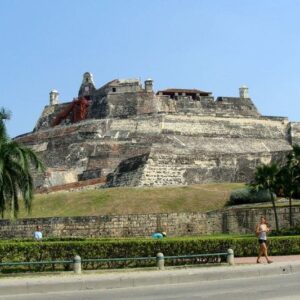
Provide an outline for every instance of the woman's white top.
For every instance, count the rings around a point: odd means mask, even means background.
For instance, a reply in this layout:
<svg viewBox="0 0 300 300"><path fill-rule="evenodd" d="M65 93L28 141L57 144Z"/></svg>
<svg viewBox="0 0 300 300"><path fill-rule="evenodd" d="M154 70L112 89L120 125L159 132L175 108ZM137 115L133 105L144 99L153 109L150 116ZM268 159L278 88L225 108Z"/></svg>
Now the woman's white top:
<svg viewBox="0 0 300 300"><path fill-rule="evenodd" d="M259 232L258 239L263 240L267 240L267 233L266 235L267 226L265 224L261 224L259 227Z"/></svg>

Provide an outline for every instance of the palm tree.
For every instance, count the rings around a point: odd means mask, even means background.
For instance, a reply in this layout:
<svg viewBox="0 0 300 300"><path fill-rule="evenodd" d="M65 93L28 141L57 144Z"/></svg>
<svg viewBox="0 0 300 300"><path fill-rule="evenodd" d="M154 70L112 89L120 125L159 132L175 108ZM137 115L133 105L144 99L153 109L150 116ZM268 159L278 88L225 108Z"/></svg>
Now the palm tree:
<svg viewBox="0 0 300 300"><path fill-rule="evenodd" d="M249 185L256 190L265 190L269 192L270 194L270 198L271 200L274 213L276 228L277 231L279 231L279 227L278 218L275 202L275 198L274 195L277 188L278 183L277 182L277 175L279 171L277 164L273 163L269 165L264 165L257 167L254 177L253 181Z"/></svg>
<svg viewBox="0 0 300 300"><path fill-rule="evenodd" d="M300 145L293 145L293 151L287 155L286 163L281 169L278 174L278 180L280 191L283 193L284 197L288 198L289 202L289 224L291 229L293 227L292 204L292 199L295 194L299 192L300 186L299 188L300 182Z"/></svg>
<svg viewBox="0 0 300 300"><path fill-rule="evenodd" d="M16 218L19 210L19 197L22 196L26 210L30 212L33 196L33 179L31 173L31 169L32 167L38 171L43 170L43 166L41 162L33 151L10 139L7 134L5 124L5 120L10 119L10 113L2 108L0 111L0 212L3 219L5 210L10 210L12 218Z"/></svg>

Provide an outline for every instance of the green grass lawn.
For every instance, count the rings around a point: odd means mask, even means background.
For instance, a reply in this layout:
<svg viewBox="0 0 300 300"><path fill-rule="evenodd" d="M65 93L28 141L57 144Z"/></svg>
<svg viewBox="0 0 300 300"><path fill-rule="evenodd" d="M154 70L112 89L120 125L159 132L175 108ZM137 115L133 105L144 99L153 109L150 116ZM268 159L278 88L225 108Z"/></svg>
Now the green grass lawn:
<svg viewBox="0 0 300 300"><path fill-rule="evenodd" d="M184 212L204 212L223 208L227 201L232 190L244 187L244 184L238 183L220 183L216 184L205 184L188 186L176 187L146 188L117 188L90 190L71 192L60 192L36 195L33 201L32 210L30 216L25 212L23 206L20 210L19 218L30 217L74 216L78 216L114 214L130 214Z"/></svg>

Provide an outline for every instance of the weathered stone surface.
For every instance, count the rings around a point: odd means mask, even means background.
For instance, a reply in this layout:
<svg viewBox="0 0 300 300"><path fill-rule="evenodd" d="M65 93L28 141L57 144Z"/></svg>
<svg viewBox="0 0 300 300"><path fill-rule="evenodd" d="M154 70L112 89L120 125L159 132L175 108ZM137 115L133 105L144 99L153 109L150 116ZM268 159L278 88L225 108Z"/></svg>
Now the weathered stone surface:
<svg viewBox="0 0 300 300"><path fill-rule="evenodd" d="M293 143L300 143L300 123L289 123L286 118L261 116L246 92L240 97L219 97L215 100L208 92L204 97L197 93L187 97L185 93L175 93L172 97L160 93L156 94L152 91L152 86L144 89L138 80L115 80L98 89L93 86L92 75L86 72L79 94L88 97L90 102L88 118L82 122L71 124L67 118L60 126L50 127L54 119L69 103L47 105L33 132L16 138L21 142L38 152L48 169L46 176L36 178L35 183L37 187L48 187L69 184L74 182L100 178L107 182L106 186L147 186L182 185L205 182L240 182L250 180L257 165L274 161L281 162Z"/></svg>
<svg viewBox="0 0 300 300"><path fill-rule="evenodd" d="M289 140L293 145L296 144L300 145L300 123L292 122L290 123L289 132L289 136L288 134Z"/></svg>
<svg viewBox="0 0 300 300"><path fill-rule="evenodd" d="M30 219L21 219L14 221L4 220L0 220L0 238L18 238L31 237L37 225L41 226L45 237L132 237L142 236L143 237L150 237L153 232L159 231L163 231L167 232L168 236L178 236L201 235L220 233L253 233L256 225L261 215L266 216L271 226L275 229L275 223L272 209L247 209L239 207L240 208L208 212L209 213L175 213L153 214L117 215L109 215L85 217L61 217ZM289 215L288 208L278 208L279 223L281 228L289 228ZM300 225L300 207L293 207L293 213L296 227Z"/></svg>

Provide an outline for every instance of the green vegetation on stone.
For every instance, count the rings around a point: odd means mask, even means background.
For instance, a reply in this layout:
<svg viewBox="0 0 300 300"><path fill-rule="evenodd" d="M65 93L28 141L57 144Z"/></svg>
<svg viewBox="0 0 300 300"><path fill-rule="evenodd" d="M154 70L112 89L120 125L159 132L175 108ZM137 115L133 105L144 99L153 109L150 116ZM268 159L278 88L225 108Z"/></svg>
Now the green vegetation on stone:
<svg viewBox="0 0 300 300"><path fill-rule="evenodd" d="M300 184L300 145L293 145L293 151L289 153L286 157L286 162L281 168L277 176L277 191L283 195L283 196L289 200L289 218L290 228L294 227L294 222L292 212L292 207L293 203L292 201L293 197L298 196L299 198Z"/></svg>
<svg viewBox="0 0 300 300"><path fill-rule="evenodd" d="M228 205L232 205L249 204L254 203L271 202L271 197L269 191L263 190L259 190L257 191L253 189L247 188L243 188L245 189L238 189L231 192L230 198L228 204ZM276 197L276 195L273 196Z"/></svg>
<svg viewBox="0 0 300 300"><path fill-rule="evenodd" d="M274 213L276 227L276 231L280 230L275 199L274 195L277 194L283 196L289 200L289 221L290 229L292 229L294 224L292 213L293 197L298 195L300 191L300 145L292 145L292 151L286 155L286 159L283 164L277 165L277 163L273 162L269 164L264 164L257 167L252 182L248 185L252 188L257 191L263 190L269 192Z"/></svg>
<svg viewBox="0 0 300 300"><path fill-rule="evenodd" d="M277 175L279 171L279 167L274 163L270 163L272 164L258 166L255 173L253 181L251 183L251 187L257 191L261 190L268 191L270 195L272 206L274 213L275 220L276 230L279 231L279 224L277 211L274 194L275 194L277 186Z"/></svg>

